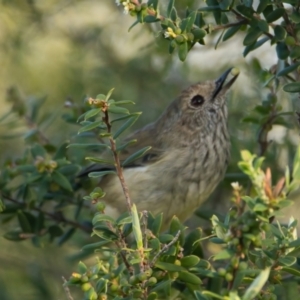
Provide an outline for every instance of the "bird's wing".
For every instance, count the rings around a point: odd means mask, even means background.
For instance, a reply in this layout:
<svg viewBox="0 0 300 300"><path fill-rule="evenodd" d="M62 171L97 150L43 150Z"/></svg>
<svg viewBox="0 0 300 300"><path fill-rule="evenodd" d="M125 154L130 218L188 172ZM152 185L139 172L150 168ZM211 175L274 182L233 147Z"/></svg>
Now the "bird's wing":
<svg viewBox="0 0 300 300"><path fill-rule="evenodd" d="M142 156L131 163L126 165L125 168L132 168L146 165L154 162L158 160L164 152L157 144L155 135L154 124L150 124L135 132L130 135L124 140L124 144L132 140L137 140L137 142L131 145L130 145L120 152L119 156L121 162L125 161L128 157L144 147L151 146L151 149L149 150ZM78 177L82 177L86 176L91 172L96 172L110 170L115 170L114 166L107 164L92 164L84 169L79 173Z"/></svg>

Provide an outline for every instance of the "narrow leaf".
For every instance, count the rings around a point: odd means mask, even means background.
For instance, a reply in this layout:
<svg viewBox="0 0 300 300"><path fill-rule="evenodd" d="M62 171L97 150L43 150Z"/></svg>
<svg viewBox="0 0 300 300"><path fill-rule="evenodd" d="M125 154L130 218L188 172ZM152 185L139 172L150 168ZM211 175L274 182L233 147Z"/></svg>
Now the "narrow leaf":
<svg viewBox="0 0 300 300"><path fill-rule="evenodd" d="M136 114L131 115L131 117L117 130L113 137L113 139L117 139L125 130L129 128L136 122L140 115L140 113Z"/></svg>
<svg viewBox="0 0 300 300"><path fill-rule="evenodd" d="M84 126L79 129L78 133L80 133L94 129L98 127L100 127L102 129L107 128L103 126L104 124L102 120L100 121L96 121L88 124Z"/></svg>
<svg viewBox="0 0 300 300"><path fill-rule="evenodd" d="M261 272L257 277L252 283L246 291L243 297L242 296L242 300L251 300L255 298L259 293L260 292L267 281L270 273L270 268L266 268L266 269L261 271Z"/></svg>
<svg viewBox="0 0 300 300"><path fill-rule="evenodd" d="M72 191L73 190L71 185L69 181L64 175L57 171L54 171L51 175L52 180L64 189L68 191Z"/></svg>
<svg viewBox="0 0 300 300"><path fill-rule="evenodd" d="M88 177L92 178L96 178L111 174L116 175L116 172L111 170L106 170L108 171L93 172L89 173L88 176Z"/></svg>
<svg viewBox="0 0 300 300"><path fill-rule="evenodd" d="M148 147L145 147L131 155L125 160L122 164L123 167L129 164L139 158L143 156L146 152L152 148L151 146L146 146Z"/></svg>
<svg viewBox="0 0 300 300"><path fill-rule="evenodd" d="M89 110L84 116L84 120L86 120L100 113L101 112L101 108L96 108Z"/></svg>

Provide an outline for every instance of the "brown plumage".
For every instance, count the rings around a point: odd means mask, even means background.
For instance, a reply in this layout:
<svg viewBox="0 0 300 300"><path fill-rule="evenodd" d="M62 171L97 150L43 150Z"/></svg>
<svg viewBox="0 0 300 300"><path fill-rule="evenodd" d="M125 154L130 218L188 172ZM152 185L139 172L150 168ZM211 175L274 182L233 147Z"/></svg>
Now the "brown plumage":
<svg viewBox="0 0 300 300"><path fill-rule="evenodd" d="M136 204L139 210L148 210L155 214L163 212L165 226L175 214L183 221L190 217L195 209L200 206L211 193L223 177L230 159L230 141L227 126L227 110L225 98L226 93L236 79L239 74L234 74L233 78L225 85L225 81L232 69L228 69L219 79L195 84L185 90L170 104L157 121L146 126L130 135L125 142L136 138L138 142L121 153L121 160L140 149L147 146L153 147L146 154L130 166L124 168L124 176L127 183L132 201ZM114 175L107 175L102 178L99 185L106 192L105 201L118 214L126 211L126 202L118 178ZM83 171L81 175L96 171L107 169L105 165L92 165Z"/></svg>

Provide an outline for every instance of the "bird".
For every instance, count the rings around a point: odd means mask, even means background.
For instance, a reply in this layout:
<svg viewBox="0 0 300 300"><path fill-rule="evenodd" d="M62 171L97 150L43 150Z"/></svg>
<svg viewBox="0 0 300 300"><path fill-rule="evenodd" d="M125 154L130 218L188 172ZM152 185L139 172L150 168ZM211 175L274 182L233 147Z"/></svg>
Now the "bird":
<svg viewBox="0 0 300 300"><path fill-rule="evenodd" d="M174 215L182 222L186 221L193 213L209 196L224 177L230 158L230 138L227 125L228 113L226 102L226 94L239 75L239 70L231 67L215 80L209 80L191 85L187 88L173 101L169 105L157 120L130 134L124 141L137 140L135 144L128 147L120 153L120 160L124 161L127 157L146 146L151 146L150 150L131 164L123 168L124 178L129 190L129 195L139 211L148 211L155 215L163 212L163 228L167 227ZM101 178L99 184L106 194L103 200L107 203L106 213L115 217L127 211L126 201L117 175L107 174ZM94 164L81 171L80 177L87 175L91 172L107 170L114 167L101 164ZM232 78L227 80L230 74Z"/></svg>

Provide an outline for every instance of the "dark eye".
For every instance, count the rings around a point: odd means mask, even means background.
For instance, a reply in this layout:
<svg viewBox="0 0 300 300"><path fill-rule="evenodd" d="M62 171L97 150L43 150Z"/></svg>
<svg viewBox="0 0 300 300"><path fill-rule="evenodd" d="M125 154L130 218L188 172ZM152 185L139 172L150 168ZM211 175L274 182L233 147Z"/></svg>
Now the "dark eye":
<svg viewBox="0 0 300 300"><path fill-rule="evenodd" d="M191 105L195 107L199 107L200 106L204 103L204 99L203 96L199 95L195 95L191 100Z"/></svg>

